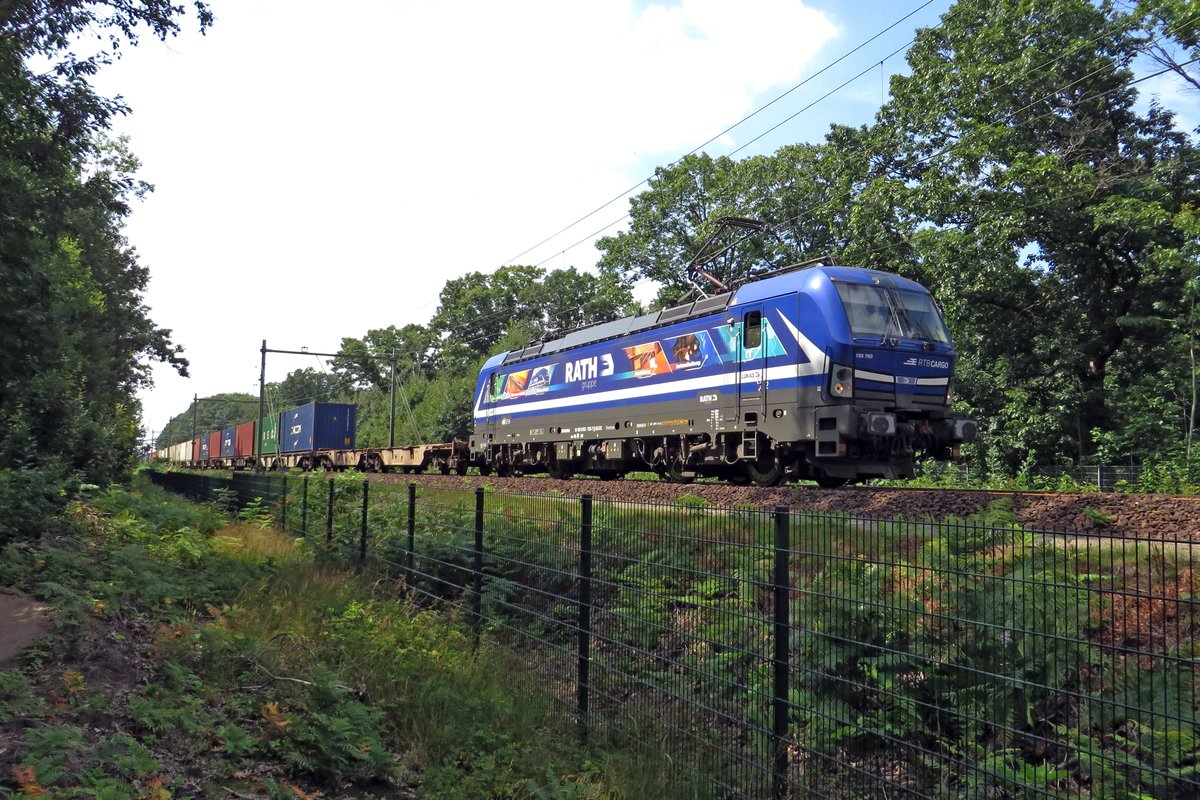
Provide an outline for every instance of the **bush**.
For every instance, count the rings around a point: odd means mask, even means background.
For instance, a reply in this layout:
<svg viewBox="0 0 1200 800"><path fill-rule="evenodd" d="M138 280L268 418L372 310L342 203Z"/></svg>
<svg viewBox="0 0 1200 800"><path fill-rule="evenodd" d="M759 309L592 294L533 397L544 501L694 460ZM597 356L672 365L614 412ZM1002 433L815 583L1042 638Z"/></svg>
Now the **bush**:
<svg viewBox="0 0 1200 800"><path fill-rule="evenodd" d="M70 495L69 482L64 472L53 467L11 468L0 469L0 507L5 510L0 516L0 545L19 539L35 539L53 525L55 518L61 515Z"/></svg>

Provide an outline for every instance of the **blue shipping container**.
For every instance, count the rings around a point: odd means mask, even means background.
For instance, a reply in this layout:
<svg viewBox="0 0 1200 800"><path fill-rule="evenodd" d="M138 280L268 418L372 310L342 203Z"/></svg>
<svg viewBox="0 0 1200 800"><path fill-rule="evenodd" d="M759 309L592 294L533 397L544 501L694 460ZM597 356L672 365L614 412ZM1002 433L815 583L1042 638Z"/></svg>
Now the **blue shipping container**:
<svg viewBox="0 0 1200 800"><path fill-rule="evenodd" d="M232 458L235 454L235 448L236 426L225 429L221 432L220 458Z"/></svg>
<svg viewBox="0 0 1200 800"><path fill-rule="evenodd" d="M311 403L282 413L280 429L280 450L285 453L306 452L321 450L351 449L355 446L356 424L356 409L353 404Z"/></svg>
<svg viewBox="0 0 1200 800"><path fill-rule="evenodd" d="M209 459L210 455L210 437L206 435L200 438L200 460L205 461Z"/></svg>

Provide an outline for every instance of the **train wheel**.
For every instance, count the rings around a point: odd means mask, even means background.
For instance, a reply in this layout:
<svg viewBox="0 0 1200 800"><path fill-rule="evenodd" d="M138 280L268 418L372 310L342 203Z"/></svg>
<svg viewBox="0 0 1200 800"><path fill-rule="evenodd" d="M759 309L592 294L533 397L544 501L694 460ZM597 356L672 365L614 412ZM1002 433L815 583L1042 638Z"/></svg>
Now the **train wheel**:
<svg viewBox="0 0 1200 800"><path fill-rule="evenodd" d="M568 480L574 476L574 473L566 463L553 459L547 464L548 474L553 478L563 480Z"/></svg>
<svg viewBox="0 0 1200 800"><path fill-rule="evenodd" d="M460 476L463 476L467 474L468 464L466 461L459 461L455 467L455 473Z"/></svg>
<svg viewBox="0 0 1200 800"><path fill-rule="evenodd" d="M485 463L484 463L479 466L479 472L481 476L486 477L491 475L493 471L492 467Z"/></svg>
<svg viewBox="0 0 1200 800"><path fill-rule="evenodd" d="M762 487L768 487L777 485L783 477L783 467L773 455L766 461L745 462L746 476L755 484Z"/></svg>
<svg viewBox="0 0 1200 800"><path fill-rule="evenodd" d="M829 489L842 487L848 483L848 479L824 475L814 478L819 487Z"/></svg>

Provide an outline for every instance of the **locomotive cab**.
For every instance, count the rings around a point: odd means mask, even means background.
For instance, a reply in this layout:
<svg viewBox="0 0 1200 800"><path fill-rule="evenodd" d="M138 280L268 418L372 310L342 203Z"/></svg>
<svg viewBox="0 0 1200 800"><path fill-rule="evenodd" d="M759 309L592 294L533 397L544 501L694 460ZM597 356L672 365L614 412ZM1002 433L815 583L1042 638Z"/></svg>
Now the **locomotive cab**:
<svg viewBox="0 0 1200 800"><path fill-rule="evenodd" d="M823 403L815 408L815 445L811 462L827 476L850 479L872 477L911 478L915 458L951 459L957 455L959 445L974 440L977 429L975 421L951 412L955 351L941 313L931 294L920 285L898 276L873 270L827 269L829 285L843 314L835 314L830 302L831 332Z"/></svg>

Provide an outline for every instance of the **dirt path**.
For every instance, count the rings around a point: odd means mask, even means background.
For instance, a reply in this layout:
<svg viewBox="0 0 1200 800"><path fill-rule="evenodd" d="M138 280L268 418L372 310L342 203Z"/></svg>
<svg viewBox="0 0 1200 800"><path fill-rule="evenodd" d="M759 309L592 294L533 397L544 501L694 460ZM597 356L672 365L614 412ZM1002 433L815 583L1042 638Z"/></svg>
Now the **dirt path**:
<svg viewBox="0 0 1200 800"><path fill-rule="evenodd" d="M52 627L48 621L49 608L24 594L9 588L0 588L0 669L6 668L22 649L36 639L48 633Z"/></svg>

